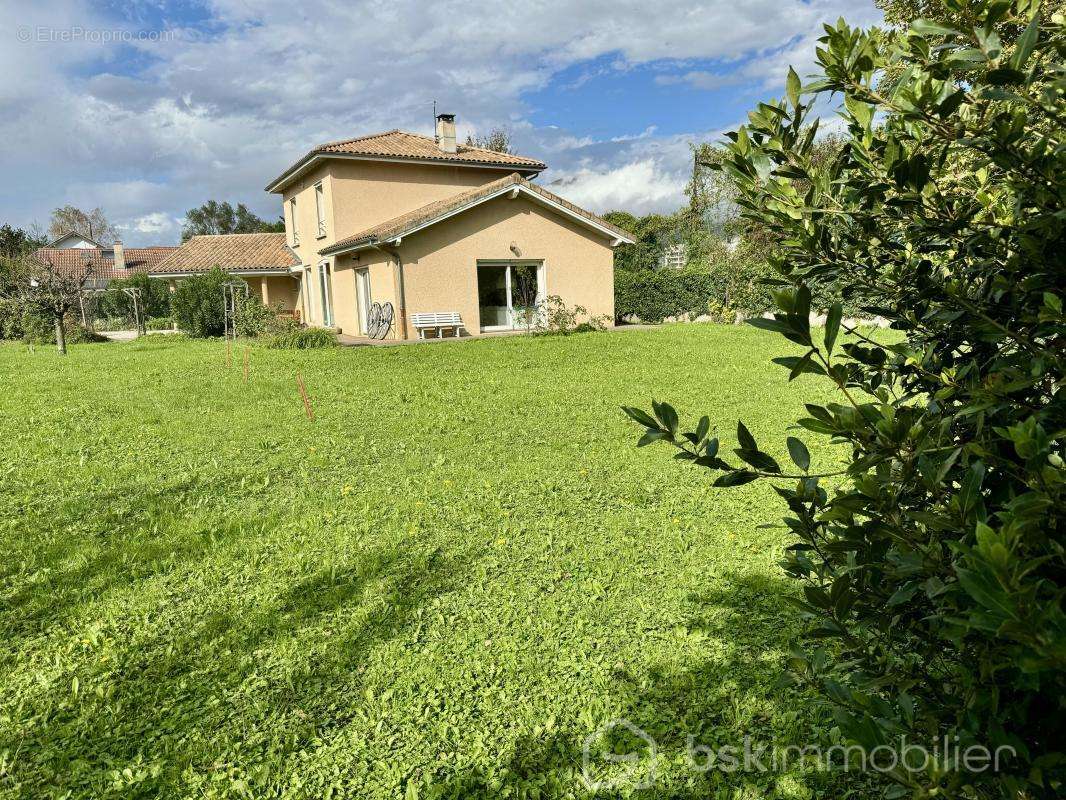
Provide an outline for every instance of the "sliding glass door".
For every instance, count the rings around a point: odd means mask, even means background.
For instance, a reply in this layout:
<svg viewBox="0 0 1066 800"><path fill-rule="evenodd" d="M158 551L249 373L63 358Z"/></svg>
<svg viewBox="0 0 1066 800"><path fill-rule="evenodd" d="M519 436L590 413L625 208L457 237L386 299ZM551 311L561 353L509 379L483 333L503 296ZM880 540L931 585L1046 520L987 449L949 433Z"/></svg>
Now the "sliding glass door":
<svg viewBox="0 0 1066 800"><path fill-rule="evenodd" d="M481 330L486 331L512 330L526 327L531 324L544 298L543 264L538 262L484 262L477 265L478 292Z"/></svg>

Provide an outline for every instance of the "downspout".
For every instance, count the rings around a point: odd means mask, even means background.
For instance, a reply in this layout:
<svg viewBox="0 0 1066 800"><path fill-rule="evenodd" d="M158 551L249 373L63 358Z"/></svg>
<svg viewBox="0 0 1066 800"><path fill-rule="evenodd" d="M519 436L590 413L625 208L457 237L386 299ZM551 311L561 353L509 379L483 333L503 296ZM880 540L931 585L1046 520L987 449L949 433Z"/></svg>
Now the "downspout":
<svg viewBox="0 0 1066 800"><path fill-rule="evenodd" d="M389 247L384 245L371 242L371 247L394 259L396 264L395 281L397 300L397 312L400 322L401 340L407 340L408 336L405 291L404 282L403 263L398 250L394 247Z"/></svg>

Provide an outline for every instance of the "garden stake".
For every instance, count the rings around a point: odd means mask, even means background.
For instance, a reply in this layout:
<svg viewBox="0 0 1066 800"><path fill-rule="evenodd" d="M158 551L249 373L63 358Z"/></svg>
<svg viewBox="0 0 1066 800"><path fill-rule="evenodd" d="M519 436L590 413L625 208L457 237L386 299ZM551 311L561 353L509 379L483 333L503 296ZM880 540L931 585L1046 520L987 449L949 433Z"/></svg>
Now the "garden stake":
<svg viewBox="0 0 1066 800"><path fill-rule="evenodd" d="M249 373L250 345L246 345L244 352L243 365L243 384L248 385Z"/></svg>
<svg viewBox="0 0 1066 800"><path fill-rule="evenodd" d="M296 376L296 381L304 406L308 418L313 421L314 417L312 409L302 376L298 370Z"/></svg>

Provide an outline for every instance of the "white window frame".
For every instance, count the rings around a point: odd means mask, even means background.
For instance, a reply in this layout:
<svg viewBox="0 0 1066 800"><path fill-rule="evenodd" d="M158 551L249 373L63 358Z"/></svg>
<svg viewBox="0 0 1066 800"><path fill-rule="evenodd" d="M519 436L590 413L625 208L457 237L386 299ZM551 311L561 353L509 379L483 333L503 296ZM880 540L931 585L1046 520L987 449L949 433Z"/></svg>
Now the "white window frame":
<svg viewBox="0 0 1066 800"><path fill-rule="evenodd" d="M304 324L309 325L313 323L313 297L314 291L312 267L308 266L303 269L302 284L302 297L304 308Z"/></svg>
<svg viewBox="0 0 1066 800"><path fill-rule="evenodd" d="M355 279L356 302L360 335L368 335L369 312L373 301L370 277L370 271L368 267L355 269Z"/></svg>
<svg viewBox="0 0 1066 800"><path fill-rule="evenodd" d="M326 237L326 218L323 182L319 182L314 185L314 192L316 212L317 230L317 238L320 239Z"/></svg>
<svg viewBox="0 0 1066 800"><path fill-rule="evenodd" d="M477 260L476 269L481 267L506 266L505 277L505 283L507 295L507 325L481 326L482 332L514 331L522 328L515 324L512 291L512 268L520 266L535 266L537 271L537 281L538 291L536 299L537 304L543 303L548 296L547 287L547 273L545 261L533 259L520 259L508 260Z"/></svg>
<svg viewBox="0 0 1066 800"><path fill-rule="evenodd" d="M292 245L297 248L300 244L297 220L297 206L296 197L290 197L289 202L290 219L292 234Z"/></svg>
<svg viewBox="0 0 1066 800"><path fill-rule="evenodd" d="M319 297L322 309L322 325L328 328L335 327L332 292L332 269L329 260L324 260L318 264Z"/></svg>

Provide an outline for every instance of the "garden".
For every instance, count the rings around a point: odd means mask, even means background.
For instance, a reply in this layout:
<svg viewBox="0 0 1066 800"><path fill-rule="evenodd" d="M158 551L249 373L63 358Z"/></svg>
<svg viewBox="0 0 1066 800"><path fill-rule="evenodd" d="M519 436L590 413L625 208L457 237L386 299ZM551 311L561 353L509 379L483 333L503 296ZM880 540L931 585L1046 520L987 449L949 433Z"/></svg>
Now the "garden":
<svg viewBox="0 0 1066 800"><path fill-rule="evenodd" d="M660 330L481 340L452 345L298 351L250 347L247 382L240 345L228 365L224 342L149 335L131 343L77 344L64 359L50 349L0 344L0 411L4 572L0 610L0 796L403 797L591 797L581 776L582 740L610 720L626 717L656 737L666 757L651 796L812 797L840 778L797 769L783 774L698 774L684 766L686 736L711 744L741 742L745 734L785 742L833 727L825 715L774 686L798 625L785 600L794 593L776 566L789 537L777 526L772 489L758 484L723 495L693 469L679 471L653 451L631 448L631 427L618 409L663 391L721 420L747 419L756 435L772 435L805 400L822 400L819 388L802 382L802 399L767 358L793 349L769 333L729 326L668 326ZM705 373L717 376L714 396L693 386ZM301 374L315 419L308 418L295 379Z"/></svg>

